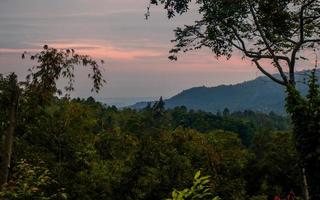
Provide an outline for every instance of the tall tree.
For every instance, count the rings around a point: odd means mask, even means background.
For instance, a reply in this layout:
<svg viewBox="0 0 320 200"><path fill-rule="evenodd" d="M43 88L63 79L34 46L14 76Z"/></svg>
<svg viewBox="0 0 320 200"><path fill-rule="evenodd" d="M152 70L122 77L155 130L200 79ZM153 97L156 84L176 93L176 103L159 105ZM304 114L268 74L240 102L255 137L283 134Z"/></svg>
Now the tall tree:
<svg viewBox="0 0 320 200"><path fill-rule="evenodd" d="M4 139L2 153L1 155L0 182L1 185L7 182L9 173L12 150L13 141L15 128L16 128L17 116L18 101L20 93L20 89L18 85L17 76L13 73L5 78L1 76L0 83L0 87L1 95L1 104L3 105L7 105L7 112L3 113L7 117L6 126L4 133ZM2 106L0 106L4 109L6 109Z"/></svg>
<svg viewBox="0 0 320 200"><path fill-rule="evenodd" d="M201 48L206 47L210 48L217 57L225 56L229 59L235 51L241 52L243 56L251 60L261 72L275 82L286 87L288 92L288 108L293 106L292 101L296 104L301 103L299 94L296 89L295 73L298 61L313 58L305 56L308 50L316 50L320 43L320 0L204 0L150 0L150 4L162 4L167 11L169 18L188 12L194 1L202 18L194 23L175 30L176 37L173 41L175 45L169 58L175 60L178 53ZM295 133L302 162L302 166L306 168L307 179L310 183L310 199L320 199L320 184L318 184L319 170L315 171L313 166L319 166L320 160L318 155L307 153L300 147L304 145L301 139L301 135L305 137L319 140L319 134L314 136L314 132L306 133L307 129L302 129L310 123L297 123L293 120L295 128ZM288 109L291 116L294 119L304 120L303 116L295 109ZM280 76L272 74L265 63L269 63L278 71ZM308 152L317 152L319 146L319 142L316 145L310 145L314 148ZM296 131L305 130L303 133ZM147 16L149 16L149 6ZM311 115L315 113L307 112ZM313 117L310 119L315 119L318 117ZM311 158L306 161L306 157Z"/></svg>
<svg viewBox="0 0 320 200"><path fill-rule="evenodd" d="M6 77L0 74L0 106L4 109L8 119L6 125L3 144L2 157L0 165L0 186L7 182L9 173L14 137L14 132L16 127L17 117L17 112L19 105L19 96L28 99L28 103L34 106L44 106L48 104L56 94L62 94L62 90L57 87L56 82L61 78L66 78L68 82L67 86L64 88L67 93L74 89L73 85L74 81L74 71L76 65L91 66L92 72L89 76L93 81L93 86L92 91L98 92L103 84L104 80L99 67L99 63L94 60L89 56L76 54L73 49L62 50L58 50L54 48L49 48L46 44L42 51L33 55L29 55L27 52L23 53L22 58L25 58L28 54L31 60L35 60L38 64L32 68L25 82L18 82L17 76L13 73Z"/></svg>

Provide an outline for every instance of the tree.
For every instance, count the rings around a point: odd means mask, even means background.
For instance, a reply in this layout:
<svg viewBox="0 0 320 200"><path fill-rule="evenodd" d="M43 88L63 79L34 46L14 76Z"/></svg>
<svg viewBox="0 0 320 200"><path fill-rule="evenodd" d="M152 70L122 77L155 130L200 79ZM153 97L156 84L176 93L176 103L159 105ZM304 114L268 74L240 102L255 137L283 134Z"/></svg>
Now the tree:
<svg viewBox="0 0 320 200"><path fill-rule="evenodd" d="M8 121L4 129L6 130L4 139L1 164L0 179L0 186L7 182L9 173L14 135L17 119L17 111L19 106L33 106L34 109L39 106L45 106L50 103L56 94L62 94L62 90L57 87L56 82L61 78L66 78L68 82L67 86L64 88L67 93L73 90L74 76L74 70L76 65L90 66L92 69L92 73L88 75L93 81L93 86L92 91L98 92L105 81L102 77L98 62L86 55L77 55L73 49L59 50L49 47L45 45L42 51L33 55L30 55L30 59L36 61L37 65L30 69L29 68L30 73L25 82L18 82L17 76L13 73L6 77L0 74L0 95L1 107L5 110L4 114L8 116ZM19 98L23 99L30 105L19 105ZM21 55L23 59L29 54L26 52Z"/></svg>
<svg viewBox="0 0 320 200"><path fill-rule="evenodd" d="M304 183L304 187L307 188L309 187L309 191L305 189L305 197L310 192L310 199L319 199L320 195L320 188L319 184L320 176L319 170L320 166L320 126L319 122L320 118L320 93L318 81L316 75L316 70L313 70L310 76L308 85L309 89L308 93L306 97L304 97L295 90L292 90L291 92L294 98L287 97L287 108L291 115L292 120L294 124L294 130L296 139L297 147L299 151L301 156L300 160L304 167L302 171L306 176L303 181Z"/></svg>
<svg viewBox="0 0 320 200"><path fill-rule="evenodd" d="M225 56L229 59L235 51L240 51L245 58L249 58L261 72L275 82L286 87L289 100L288 106L294 106L289 102L302 103L296 99L298 91L296 89L295 73L297 65L297 61L311 59L304 54L307 50L315 50L320 43L320 2L317 0L259 0L255 1L249 0L197 0L196 3L202 18L193 24L175 30L176 38L174 39L175 45L171 52L170 59L177 59L177 54L182 51L184 52L205 47L210 48L217 57ZM305 152L300 149L301 159L303 160L302 167L306 168L307 179L310 183L310 191L311 199L320 199L320 184L315 184L318 180L314 174L320 173L319 170L315 171L307 166L313 165L306 162L320 163L320 158L312 154L304 155ZM169 18L188 12L193 1L189 0L150 0L150 4L162 4L167 11ZM266 66L262 66L264 62L268 62L279 71L279 76L273 74L268 71ZM297 111L293 113L293 109L287 109L294 119L304 120ZM305 124L301 127L301 123L294 123L296 137L301 134L296 131L302 129ZM308 161L302 158L312 156ZM320 145L316 148L312 149L314 153ZM304 131L305 135L314 135L307 133Z"/></svg>
<svg viewBox="0 0 320 200"><path fill-rule="evenodd" d="M20 89L18 85L17 76L13 73L8 76L9 77L4 77L0 74L0 90L1 92L0 97L1 105L7 105L7 110L3 114L9 119L5 121L5 130L3 146L1 157L0 176L0 184L6 183L8 178L9 171L12 151L13 139L17 121L17 113L18 101L20 93ZM1 108L4 110L6 108Z"/></svg>
<svg viewBox="0 0 320 200"><path fill-rule="evenodd" d="M297 53L303 49L309 48L314 49L316 44L319 44L320 18L319 14L320 2L316 0L260 0L256 1L248 0L202 0L195 3L199 5L199 11L202 16L201 20L196 21L194 25L187 25L183 28L177 28L175 31L176 37L175 41L175 46L171 51L170 59L177 59L176 55L181 51L187 51L204 47L210 48L217 57L224 56L230 58L234 50L239 50L245 57L250 58L261 72L279 84L287 86L296 84L294 75L297 59L305 59ZM151 4L163 3L168 12L168 17L171 18L178 14L182 14L188 11L192 0L183 1L177 0L151 0ZM261 64L263 60L270 61L280 74L280 78L278 78L267 71ZM284 73L287 68L288 74Z"/></svg>

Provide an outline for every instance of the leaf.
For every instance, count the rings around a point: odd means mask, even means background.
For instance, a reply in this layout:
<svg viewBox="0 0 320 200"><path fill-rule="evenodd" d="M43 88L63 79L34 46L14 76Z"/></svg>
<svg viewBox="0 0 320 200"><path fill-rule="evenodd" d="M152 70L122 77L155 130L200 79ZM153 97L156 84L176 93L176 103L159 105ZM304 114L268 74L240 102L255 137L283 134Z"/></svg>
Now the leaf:
<svg viewBox="0 0 320 200"><path fill-rule="evenodd" d="M194 179L198 179L200 177L201 173L200 171L197 171L194 177Z"/></svg>
<svg viewBox="0 0 320 200"><path fill-rule="evenodd" d="M65 193L61 193L61 197L65 199L68 199L68 195Z"/></svg>

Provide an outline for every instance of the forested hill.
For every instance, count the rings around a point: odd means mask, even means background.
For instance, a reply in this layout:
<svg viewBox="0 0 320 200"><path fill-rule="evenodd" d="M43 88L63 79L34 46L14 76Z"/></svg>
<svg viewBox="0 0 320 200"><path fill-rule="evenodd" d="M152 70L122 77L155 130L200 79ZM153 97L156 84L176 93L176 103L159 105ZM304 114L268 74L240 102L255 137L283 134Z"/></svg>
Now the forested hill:
<svg viewBox="0 0 320 200"><path fill-rule="evenodd" d="M280 85L275 83L266 77L262 76L253 80L233 85L222 85L214 87L196 87L182 91L182 92L164 101L167 108L171 108L184 105L189 109L200 110L215 113L219 111L223 111L227 107L231 112L238 111L250 110L268 113L272 111L281 114L285 114L285 89ZM297 76L299 90L306 94L307 90L306 85L302 83L306 77L305 72L300 72ZM140 109L146 106L148 102L141 102L132 106L132 108Z"/></svg>

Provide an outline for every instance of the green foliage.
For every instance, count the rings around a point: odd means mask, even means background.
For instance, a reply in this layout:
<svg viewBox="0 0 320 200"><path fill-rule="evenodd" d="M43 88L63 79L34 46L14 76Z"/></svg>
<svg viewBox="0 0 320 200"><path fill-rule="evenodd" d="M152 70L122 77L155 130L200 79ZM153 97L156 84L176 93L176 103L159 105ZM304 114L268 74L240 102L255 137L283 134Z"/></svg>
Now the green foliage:
<svg viewBox="0 0 320 200"><path fill-rule="evenodd" d="M280 138L271 139L267 137L261 143L268 143L267 147L256 142L256 135L263 130L273 131L278 130L288 130L287 126L278 126L279 120L287 120L283 117L250 112L231 113L226 116L220 116L199 111L188 111L182 107L171 110L148 108L139 111L130 109L119 110L114 107L106 107L90 98L86 100L54 99L51 103L39 108L32 106L25 101L25 95L21 100L20 114L18 121L12 166L16 167L22 158L27 158L44 160L46 168L59 187L47 187L56 188L43 193L48 196L63 188L69 199L98 199L127 200L164 199L170 194L173 188L189 188L197 169L210 176L210 187L214 193L223 199L237 200L256 195L249 184L263 183L265 179L269 185L275 183L265 178L265 174L271 177L274 172L264 167L256 167L253 162L259 160L259 166L272 166L273 162L267 162L267 156L252 156L271 151L268 145L278 141L277 146L290 149L291 142L286 146L286 141L291 135L285 134ZM284 163L288 161L287 155L289 151L277 150L278 158ZM289 169L281 168L286 180L297 174ZM248 141L247 146L243 145L243 134L247 134L253 139ZM247 172L251 172L254 182L246 176ZM281 181L282 194L287 192ZM250 148L255 145L261 148L254 151ZM33 161L32 166L36 167L43 166ZM270 192L266 195L270 197L274 194ZM259 193L266 192L258 189ZM17 180L11 176L10 180Z"/></svg>
<svg viewBox="0 0 320 200"><path fill-rule="evenodd" d="M255 175L260 168L252 168L250 149L243 145L238 133L227 131L228 129L238 131L238 124L242 124L244 119L249 124L261 114L255 113L231 113L226 117L214 115L202 112L188 111L181 108L170 110L162 110L160 117L152 108L139 111L128 109L118 110L113 107L105 107L91 99L85 100L79 100L58 99L43 108L35 117L36 109L32 114L27 106L22 108L18 124L12 165L16 166L21 158L29 158L45 160L47 167L54 178L65 191L70 199L108 199L112 200L135 199L165 199L173 188L188 188L193 179L192 175L199 169L211 177L211 186L214 194L224 199L244 199L251 194L246 183L249 179L245 175L248 170ZM273 127L268 123L260 123L260 126L250 125L250 133L254 139L260 130L267 129L271 132L279 127ZM283 139L265 140L270 143L276 141L282 146L289 135L283 135ZM279 158L287 162L286 151L279 151ZM275 121L280 119L278 117L263 115L266 120ZM260 183L264 177L257 173L254 177L255 181ZM294 176L292 171L282 168L285 175ZM274 172L263 168L261 173L270 174ZM264 152L268 148L262 146L258 152ZM200 128L207 123L213 124L204 129ZM267 161L262 158L255 158L261 161L261 165ZM254 142L247 145L252 146Z"/></svg>
<svg viewBox="0 0 320 200"><path fill-rule="evenodd" d="M167 199L168 200L184 200L188 199L197 200L209 200L209 199L213 200L217 200L221 199L217 197L213 197L213 195L210 191L210 187L209 185L210 179L209 181L210 176L201 176L201 172L199 171L198 170L194 177L193 185L189 188L184 189L180 191L176 190L175 189L172 193L172 197Z"/></svg>
<svg viewBox="0 0 320 200"><path fill-rule="evenodd" d="M23 159L18 162L16 167L14 168L13 173L11 180L7 184L3 186L0 192L0 197L3 199L13 200L14 199L20 200L29 199L52 200L58 199L60 200L67 199L67 195L64 191L64 188L58 188L59 184L53 177L51 173L45 165L43 161L38 161L35 166Z"/></svg>
<svg viewBox="0 0 320 200"><path fill-rule="evenodd" d="M276 194L285 196L285 193L291 189L298 191L301 186L301 182L302 178L300 173L301 171L299 164L299 157L295 147L295 142L292 133L288 132L263 132L254 136L252 145L250 149L252 156L249 160L248 168L246 169L247 191L250 195L260 195L273 196ZM258 179L255 177L261 177Z"/></svg>

